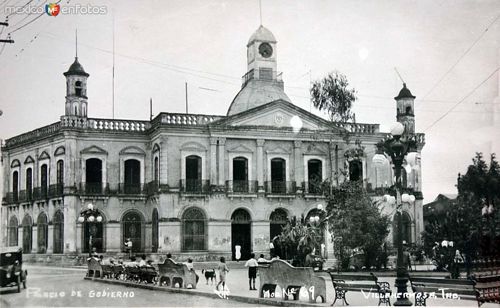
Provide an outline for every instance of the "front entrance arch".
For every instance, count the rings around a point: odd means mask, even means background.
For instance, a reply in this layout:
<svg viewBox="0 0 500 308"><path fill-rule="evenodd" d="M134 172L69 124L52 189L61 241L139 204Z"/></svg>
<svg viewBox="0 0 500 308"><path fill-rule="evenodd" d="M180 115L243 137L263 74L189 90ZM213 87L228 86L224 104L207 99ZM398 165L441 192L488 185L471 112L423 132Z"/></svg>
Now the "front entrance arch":
<svg viewBox="0 0 500 308"><path fill-rule="evenodd" d="M125 243L129 237L132 242L132 252L138 252L143 251L143 237L142 239L143 231L143 221L142 217L137 211L132 211L125 214L122 221L122 243ZM123 244L123 251L126 250Z"/></svg>
<svg viewBox="0 0 500 308"><path fill-rule="evenodd" d="M251 219L250 215L246 210L242 209L238 209L234 211L231 217L231 234L232 244L231 242L232 250L232 259L236 261L236 246L238 245L242 248L240 249L241 255L241 260L246 260L250 258L250 254L252 250L251 243Z"/></svg>

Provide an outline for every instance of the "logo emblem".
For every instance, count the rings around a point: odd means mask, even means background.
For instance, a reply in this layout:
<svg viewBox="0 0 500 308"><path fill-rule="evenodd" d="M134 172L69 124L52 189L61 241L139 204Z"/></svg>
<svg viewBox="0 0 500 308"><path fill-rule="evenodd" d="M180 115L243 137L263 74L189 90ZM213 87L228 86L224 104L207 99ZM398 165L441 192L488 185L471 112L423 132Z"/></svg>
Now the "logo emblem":
<svg viewBox="0 0 500 308"><path fill-rule="evenodd" d="M57 16L60 12L60 4L50 3L45 5L45 12L50 16Z"/></svg>

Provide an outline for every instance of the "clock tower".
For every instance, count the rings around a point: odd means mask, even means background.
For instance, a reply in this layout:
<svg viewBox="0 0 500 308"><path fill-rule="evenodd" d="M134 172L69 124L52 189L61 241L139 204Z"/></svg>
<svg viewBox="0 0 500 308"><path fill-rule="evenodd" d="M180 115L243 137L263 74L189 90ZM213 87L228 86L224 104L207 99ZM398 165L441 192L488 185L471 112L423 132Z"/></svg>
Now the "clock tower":
<svg viewBox="0 0 500 308"><path fill-rule="evenodd" d="M403 124L405 128L404 134L415 134L415 124L414 105L414 101L416 97L412 94L408 88L407 89L406 83L403 83L403 87L400 91L397 97L393 98L397 101L397 121Z"/></svg>
<svg viewBox="0 0 500 308"><path fill-rule="evenodd" d="M291 102L284 90L284 85L281 78L281 74L277 72L277 42L271 31L261 25L252 35L247 44L247 72L242 79L242 88L234 99L228 111L227 115L232 115L278 100L282 100Z"/></svg>

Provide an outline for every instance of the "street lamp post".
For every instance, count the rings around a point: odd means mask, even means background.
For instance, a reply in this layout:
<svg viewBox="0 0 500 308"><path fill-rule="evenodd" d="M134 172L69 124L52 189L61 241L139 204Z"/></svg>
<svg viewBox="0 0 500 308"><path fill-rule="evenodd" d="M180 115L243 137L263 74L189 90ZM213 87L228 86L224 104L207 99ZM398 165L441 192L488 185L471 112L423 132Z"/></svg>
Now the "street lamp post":
<svg viewBox="0 0 500 308"><path fill-rule="evenodd" d="M486 226L490 228L489 233L490 233L489 238L489 242L487 246L488 248L488 254L483 253L483 255L488 255L493 258L494 250L494 243L496 235L494 223L494 208L493 203L488 204L485 200L481 213L482 217L484 217L486 224ZM483 247L487 247L484 245L483 240L481 240ZM481 232L481 236L483 236L482 234Z"/></svg>
<svg viewBox="0 0 500 308"><path fill-rule="evenodd" d="M398 297L393 306L411 306L412 304L408 297L407 285L408 279L407 267L405 265L403 249L402 228L403 226L401 209L403 200L400 192L402 188L401 181L401 169L406 155L410 153L416 152L416 146L415 141L407 138L402 138L404 131L404 127L401 123L397 122L391 128L392 138L385 140L381 145L380 150L384 153L377 153L373 159L380 159L378 155L382 155L385 153L390 156L393 164L396 180L395 186L396 192L396 200L395 200L398 211L397 226L398 231L397 244L397 274L396 283Z"/></svg>
<svg viewBox="0 0 500 308"><path fill-rule="evenodd" d="M83 209L80 213L80 218L79 216L78 221L79 223L83 223L85 222L89 224L89 257L93 256L92 255L93 238L95 231L92 227L93 227L95 223L99 223L102 222L102 217L98 209L94 208L93 204L89 203L86 209Z"/></svg>

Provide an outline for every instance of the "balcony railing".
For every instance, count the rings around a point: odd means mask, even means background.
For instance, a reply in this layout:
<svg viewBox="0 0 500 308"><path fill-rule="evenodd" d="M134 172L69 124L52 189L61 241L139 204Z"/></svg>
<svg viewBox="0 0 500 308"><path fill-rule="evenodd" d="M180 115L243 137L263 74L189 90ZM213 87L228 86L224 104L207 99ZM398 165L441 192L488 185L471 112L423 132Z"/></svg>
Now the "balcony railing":
<svg viewBox="0 0 500 308"><path fill-rule="evenodd" d="M330 184L327 182L302 182L302 188L304 192L304 194L315 195L324 195L328 192Z"/></svg>
<svg viewBox="0 0 500 308"><path fill-rule="evenodd" d="M258 187L258 182L256 181L226 181L226 189L228 193L245 194L253 194L257 193Z"/></svg>
<svg viewBox="0 0 500 308"><path fill-rule="evenodd" d="M3 200L4 202L5 203L10 204L17 203L19 200L19 193L17 192L7 192Z"/></svg>
<svg viewBox="0 0 500 308"><path fill-rule="evenodd" d="M60 184L53 184L49 186L49 197L57 197L62 196L64 191L64 187L63 184L59 183Z"/></svg>
<svg viewBox="0 0 500 308"><path fill-rule="evenodd" d="M294 181L269 181L265 182L265 192L269 194L295 194L296 192L296 182Z"/></svg>
<svg viewBox="0 0 500 308"><path fill-rule="evenodd" d="M133 183L135 184L127 183L120 183L119 186L118 192L119 194L132 195L140 195L144 193L143 188L143 184L141 183Z"/></svg>
<svg viewBox="0 0 500 308"><path fill-rule="evenodd" d="M18 201L21 202L29 202L34 200L33 195L33 190L31 189L27 190L21 190L19 193Z"/></svg>
<svg viewBox="0 0 500 308"><path fill-rule="evenodd" d="M102 195L109 194L109 184L107 183L101 183L81 182L80 185L79 193L81 194L88 195Z"/></svg>
<svg viewBox="0 0 500 308"><path fill-rule="evenodd" d="M35 200L39 200L48 199L48 187L46 186L42 187L35 187L33 190L33 199Z"/></svg>
<svg viewBox="0 0 500 308"><path fill-rule="evenodd" d="M195 194L205 194L210 192L210 181L206 180L188 179L184 180L180 180L180 191L184 193Z"/></svg>

